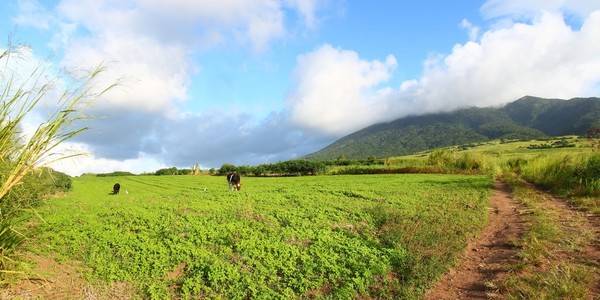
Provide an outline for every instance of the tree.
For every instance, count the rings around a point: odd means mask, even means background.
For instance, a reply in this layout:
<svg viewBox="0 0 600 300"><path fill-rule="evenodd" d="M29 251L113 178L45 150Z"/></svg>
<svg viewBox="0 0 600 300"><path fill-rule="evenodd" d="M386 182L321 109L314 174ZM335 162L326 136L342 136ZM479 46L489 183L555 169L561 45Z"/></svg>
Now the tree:
<svg viewBox="0 0 600 300"><path fill-rule="evenodd" d="M218 172L218 174L223 175L227 174L228 173L237 171L237 169L235 165L228 163L224 163L221 167Z"/></svg>
<svg viewBox="0 0 600 300"><path fill-rule="evenodd" d="M176 167L172 167L170 168L166 168L160 169L155 172L155 175L178 175L178 170Z"/></svg>

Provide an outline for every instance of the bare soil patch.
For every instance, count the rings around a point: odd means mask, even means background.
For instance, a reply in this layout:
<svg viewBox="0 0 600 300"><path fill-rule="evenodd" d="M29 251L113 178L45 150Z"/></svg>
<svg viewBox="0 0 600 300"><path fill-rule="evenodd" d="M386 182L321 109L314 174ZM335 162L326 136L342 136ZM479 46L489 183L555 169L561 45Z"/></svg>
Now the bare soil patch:
<svg viewBox="0 0 600 300"><path fill-rule="evenodd" d="M114 283L104 287L91 285L86 279L82 277L86 270L82 267L80 262L74 261L70 261L67 263L59 263L54 258L35 255L29 253L25 255L25 260L31 264L30 269L19 275L16 279L16 283L11 284L7 289L0 290L0 299L85 299L89 300L106 299L132 299L131 290L125 283Z"/></svg>
<svg viewBox="0 0 600 300"><path fill-rule="evenodd" d="M427 294L425 299L486 299L493 298L496 294L496 289L493 283L505 279L508 275L510 266L516 261L515 256L518 250L514 245L527 227L520 217L521 208L511 199L509 190L505 183L497 180L494 184L495 191L492 197L488 224L476 239L470 241L461 259L460 265L452 269L441 278Z"/></svg>
<svg viewBox="0 0 600 300"><path fill-rule="evenodd" d="M14 298L27 299L82 299L85 294L87 283L80 275L82 272L75 261L73 264L61 264L55 261L53 258L43 257L31 254L27 254L26 259L31 265L31 270L27 271L18 278L18 283L11 285L10 289L2 291L0 294L1 299L10 299Z"/></svg>

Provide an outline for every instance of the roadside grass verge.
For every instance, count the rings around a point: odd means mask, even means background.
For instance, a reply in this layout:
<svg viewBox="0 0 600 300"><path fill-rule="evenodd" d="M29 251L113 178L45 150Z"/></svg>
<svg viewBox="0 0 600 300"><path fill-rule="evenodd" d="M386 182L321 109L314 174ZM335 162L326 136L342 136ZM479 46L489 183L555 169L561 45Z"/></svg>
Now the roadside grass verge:
<svg viewBox="0 0 600 300"><path fill-rule="evenodd" d="M579 154L575 155L566 153L561 153L537 158L533 160L525 161L519 169L524 179L537 185L541 186L562 197L568 197L570 201L575 203L594 213L600 213L600 201L597 200L600 195L600 153L594 152L595 153Z"/></svg>
<svg viewBox="0 0 600 300"><path fill-rule="evenodd" d="M600 281L599 263L577 259L579 253L586 247L594 243L597 238L591 231L580 225L585 222L585 217L576 213L565 213L555 205L548 202L557 200L550 199L544 194L522 181L515 175L507 174L503 177L512 189L512 197L526 208L521 212L524 220L530 224L530 228L520 240L514 242L522 249L518 255L520 261L512 267L514 272L507 280L500 284L504 294L511 299L592 299L592 288L594 283Z"/></svg>

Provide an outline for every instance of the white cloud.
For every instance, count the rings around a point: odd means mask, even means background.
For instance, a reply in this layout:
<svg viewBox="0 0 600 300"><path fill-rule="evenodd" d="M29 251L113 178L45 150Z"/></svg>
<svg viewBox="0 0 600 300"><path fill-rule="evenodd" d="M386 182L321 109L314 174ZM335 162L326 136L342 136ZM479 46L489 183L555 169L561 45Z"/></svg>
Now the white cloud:
<svg viewBox="0 0 600 300"><path fill-rule="evenodd" d="M110 173L116 171L128 171L137 174L153 172L162 168L172 167L158 162L154 156L147 155L143 153L136 158L128 159L112 159L96 156L91 151L92 149L87 145L82 143L66 142L59 146L56 150L62 153L83 154L74 157L58 161L48 165L54 169L72 176L78 176L84 173L92 172L97 173Z"/></svg>
<svg viewBox="0 0 600 300"><path fill-rule="evenodd" d="M38 1L34 0L18 0L17 3L20 13L12 19L14 23L24 26L29 26L40 29L49 29L53 21L53 18Z"/></svg>
<svg viewBox="0 0 600 300"><path fill-rule="evenodd" d="M61 12L71 20L82 24L86 28L94 33L109 30L118 34L128 33L128 37L151 34L158 40L162 42L176 41L203 48L230 41L236 41L241 44L249 44L255 52L261 52L269 48L270 43L285 36L286 1L272 0L266 1L244 0L216 1L205 0L199 1L186 1L182 0L166 1L150 0L122 1L63 0L59 7ZM314 26L314 6L308 2L302 5L293 5L289 7L298 10L304 17L304 26Z"/></svg>
<svg viewBox="0 0 600 300"><path fill-rule="evenodd" d="M315 15L319 3L323 4L323 1L313 0L289 0L289 5L296 8L300 13L306 25L309 29L315 29L317 21Z"/></svg>
<svg viewBox="0 0 600 300"><path fill-rule="evenodd" d="M525 1L521 0L488 0L480 9L483 16L488 19L497 18L529 19L533 19L546 12L573 15L578 17L585 18L590 14L600 8L600 4L598 1L582 0L529 0Z"/></svg>
<svg viewBox="0 0 600 300"><path fill-rule="evenodd" d="M108 63L107 71L104 75L104 85L119 81L121 77L126 77L121 88L112 90L96 104L97 108L105 110L125 109L152 112L162 111L168 113L174 108L173 103L182 102L188 98L187 91L190 77L194 70L187 58L188 54L186 49L177 45L161 44L155 40L143 37L135 38L128 38L111 35L104 35L92 40L82 40L66 49L62 65L68 69L76 68L84 62L88 65L96 66L104 62Z"/></svg>
<svg viewBox="0 0 600 300"><path fill-rule="evenodd" d="M567 98L581 96L597 96L600 79L600 10L586 18L580 31L575 31L565 23L563 17L558 14L546 13L532 24L516 23L511 27L486 31L479 42L473 41L455 46L451 54L433 63L429 62L418 84L412 84L409 90L420 99L422 109L426 111L447 110L473 105L486 106L512 101L525 95L555 98Z"/></svg>
<svg viewBox="0 0 600 300"><path fill-rule="evenodd" d="M461 27L467 30L467 31L469 38L470 41L474 41L478 39L479 37L479 32L480 28L477 26L475 26L466 19L463 19L461 22Z"/></svg>
<svg viewBox="0 0 600 300"><path fill-rule="evenodd" d="M215 1L166 1L149 0L129 1L62 0L55 10L60 13L61 30L55 34L52 44L56 47L63 44L64 50L62 65L67 68L97 65L102 62L111 62L109 73L105 75L108 82L115 81L124 76L128 78L124 89L112 91L99 103L100 107L116 109L133 109L151 112L162 111L173 115L177 104L187 100L190 77L202 68L190 60L196 51L222 43L235 42L241 45L249 43L254 51L264 52L274 40L283 38L286 34L286 15L295 11L301 16L305 26L314 26L317 6L314 0L280 0L258 1L253 0Z"/></svg>
<svg viewBox="0 0 600 300"><path fill-rule="evenodd" d="M346 134L376 122L388 119L395 111L388 93L384 90L378 90L378 85L386 82L391 76L391 72L397 65L396 59L389 55L385 62L376 60L370 61L362 60L355 51L336 49L329 45L325 45L312 52L298 57L294 77L298 84L288 100L292 111L292 118L295 123L303 127L338 136L342 134Z"/></svg>

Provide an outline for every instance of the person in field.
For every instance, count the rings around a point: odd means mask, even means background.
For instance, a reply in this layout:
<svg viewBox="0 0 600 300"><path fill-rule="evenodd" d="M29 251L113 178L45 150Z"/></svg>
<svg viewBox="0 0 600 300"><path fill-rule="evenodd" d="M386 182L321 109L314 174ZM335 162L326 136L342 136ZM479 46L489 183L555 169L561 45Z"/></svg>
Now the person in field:
<svg viewBox="0 0 600 300"><path fill-rule="evenodd" d="M113 186L113 193L114 195L119 194L120 189L120 185L121 184L117 183Z"/></svg>
<svg viewBox="0 0 600 300"><path fill-rule="evenodd" d="M241 188L241 182L240 184L241 178L240 176L237 172L227 173L227 178L229 189L233 191L236 190L238 190L238 192Z"/></svg>

